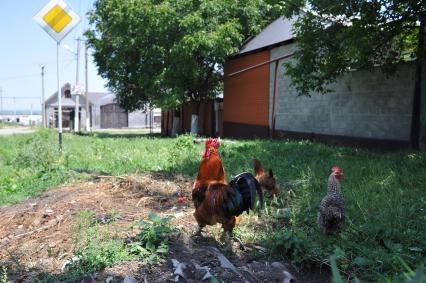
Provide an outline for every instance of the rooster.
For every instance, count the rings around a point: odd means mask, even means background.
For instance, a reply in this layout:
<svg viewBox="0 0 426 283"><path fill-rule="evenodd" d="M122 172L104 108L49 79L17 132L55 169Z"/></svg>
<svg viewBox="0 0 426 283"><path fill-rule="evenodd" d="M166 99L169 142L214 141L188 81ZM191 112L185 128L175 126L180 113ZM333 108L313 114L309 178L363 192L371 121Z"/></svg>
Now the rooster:
<svg viewBox="0 0 426 283"><path fill-rule="evenodd" d="M340 184L343 173L342 169L336 166L331 169L332 173L330 175L328 179L328 189L327 194L322 200L320 206L320 214L318 219L318 223L320 227L325 234L332 234L339 233L343 228L345 221L346 205L341 190L341 186Z"/></svg>
<svg viewBox="0 0 426 283"><path fill-rule="evenodd" d="M221 222L223 228L227 246L230 247L230 241L233 229L240 221L239 215L254 208L257 192L263 204L263 195L259 183L251 173L242 173L233 178L228 185L222 163L217 151L221 143L216 139L208 138L205 143L205 149L202 155L202 160L199 167L197 179L195 181L192 192L192 197L195 208L194 216L198 224L198 229L195 235L201 235L202 229L207 225L214 225Z"/></svg>
<svg viewBox="0 0 426 283"><path fill-rule="evenodd" d="M258 159L253 159L253 163L255 175L256 180L258 181L261 187L262 191L267 193L271 196L277 195L279 191L278 192L278 188L276 184L276 180L273 175L272 168L269 169L268 173L265 172L263 167Z"/></svg>

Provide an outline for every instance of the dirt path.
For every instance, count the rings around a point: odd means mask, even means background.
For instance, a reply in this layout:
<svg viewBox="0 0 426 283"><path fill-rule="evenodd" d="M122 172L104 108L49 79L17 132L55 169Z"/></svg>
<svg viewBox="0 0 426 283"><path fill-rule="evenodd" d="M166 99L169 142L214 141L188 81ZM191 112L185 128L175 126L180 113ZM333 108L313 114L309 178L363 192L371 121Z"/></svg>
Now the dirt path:
<svg viewBox="0 0 426 283"><path fill-rule="evenodd" d="M34 129L22 127L23 128L6 128L0 129L0 136L4 136L18 134L27 134L34 133L35 131Z"/></svg>
<svg viewBox="0 0 426 283"><path fill-rule="evenodd" d="M221 282L290 282L291 277L298 278L297 282L328 282L329 275L328 271L321 274L317 272L300 274L283 262L263 262L249 261L249 249L263 249L257 246L247 246L247 250L242 250L239 242L234 242L234 254L223 254L220 243L213 236L213 228L209 228L201 239L189 237L195 229L195 222L192 215L194 209L189 198L184 204L177 201L178 192L190 197L192 180L182 176L173 176L169 174L155 174L120 177L99 177L90 182L68 185L53 189L36 198L20 204L0 208L0 265L5 264L19 270L14 279L18 282L30 282L39 272L58 273L66 261L71 257L74 247L73 230L81 210L89 210L96 216L102 217L114 209L119 216L115 224L122 229L123 237L131 237L127 227L136 220L147 217L151 210L162 216L173 215L172 224L181 231L171 238L169 257L162 264L149 268L138 262L123 262L93 275L94 282L105 282L108 278L115 282L122 282L125 277L133 277L139 282L173 282L176 277L173 273L176 268L173 264L182 263L186 266L183 270L185 278L177 278L179 282L200 282L208 271ZM222 266L225 257L234 265L234 270ZM53 250L58 256L52 256Z"/></svg>

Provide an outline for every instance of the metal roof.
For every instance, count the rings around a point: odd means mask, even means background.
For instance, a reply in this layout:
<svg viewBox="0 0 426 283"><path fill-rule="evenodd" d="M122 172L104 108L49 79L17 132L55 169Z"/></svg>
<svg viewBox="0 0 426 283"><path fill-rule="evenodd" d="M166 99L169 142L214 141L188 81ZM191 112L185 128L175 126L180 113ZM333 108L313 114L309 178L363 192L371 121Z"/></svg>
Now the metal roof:
<svg viewBox="0 0 426 283"><path fill-rule="evenodd" d="M88 95L89 101L89 105L96 105L101 106L107 104L113 103L116 94L111 93L93 92L89 92ZM62 103L61 103L63 107L75 107L75 95L72 94L70 98L65 98L64 91L71 88L71 83L67 83L62 86L61 90L62 96ZM45 103L47 107L58 107L57 96L57 91L50 96L50 97L46 99ZM82 108L85 104L85 95L80 95L79 103Z"/></svg>
<svg viewBox="0 0 426 283"><path fill-rule="evenodd" d="M258 35L251 39L246 42L241 48L238 54L242 54L267 47L275 44L290 40L294 38L293 28L293 24L295 23L296 17L289 19L281 17L276 20L263 29Z"/></svg>

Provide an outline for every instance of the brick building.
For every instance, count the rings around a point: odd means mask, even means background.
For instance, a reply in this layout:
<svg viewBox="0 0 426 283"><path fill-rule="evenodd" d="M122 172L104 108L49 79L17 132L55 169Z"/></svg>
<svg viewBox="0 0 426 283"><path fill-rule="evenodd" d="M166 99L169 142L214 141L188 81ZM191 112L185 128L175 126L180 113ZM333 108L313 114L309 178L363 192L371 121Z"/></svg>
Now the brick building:
<svg viewBox="0 0 426 283"><path fill-rule="evenodd" d="M332 92L324 95L312 92L310 96L300 96L291 85L291 80L285 73L284 64L290 61L297 45L292 32L293 20L279 18L268 26L259 34L245 43L238 53L228 58L225 65L223 120L224 137L250 137L305 138L319 141L345 143L360 145L389 146L403 147L409 145L414 87L415 66L410 62L400 65L395 77L388 77L377 69L370 71L355 71L347 73L330 86Z"/></svg>

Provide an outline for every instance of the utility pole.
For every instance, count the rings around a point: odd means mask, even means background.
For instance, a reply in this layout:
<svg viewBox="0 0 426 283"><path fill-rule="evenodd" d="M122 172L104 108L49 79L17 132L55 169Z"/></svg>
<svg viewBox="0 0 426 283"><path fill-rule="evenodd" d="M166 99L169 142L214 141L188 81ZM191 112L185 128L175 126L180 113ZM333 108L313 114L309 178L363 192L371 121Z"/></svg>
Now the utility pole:
<svg viewBox="0 0 426 283"><path fill-rule="evenodd" d="M86 41L85 48L85 88L86 104L85 102L86 110L86 131L89 132L90 132L90 111L88 95L88 48L87 43Z"/></svg>
<svg viewBox="0 0 426 283"><path fill-rule="evenodd" d="M44 70L45 66L43 65L41 65L41 70L42 88L42 104L41 102L42 110L42 127L45 128L47 127L46 120L45 100L45 94L44 77Z"/></svg>
<svg viewBox="0 0 426 283"><path fill-rule="evenodd" d="M13 97L14 109L14 115L15 117L14 118L16 119L17 112L16 105L16 97Z"/></svg>
<svg viewBox="0 0 426 283"><path fill-rule="evenodd" d="M57 41L57 85L58 105L58 131L59 149L62 154L62 97L60 85L60 74L59 69L60 71L59 58L59 53L60 41Z"/></svg>
<svg viewBox="0 0 426 283"><path fill-rule="evenodd" d="M79 75L80 47L80 43L81 39L79 36L77 39L77 52L76 57L77 55L76 72L76 80L75 87L76 97L75 106L74 125L74 131L77 132L79 131L79 93L78 95L79 89Z"/></svg>

